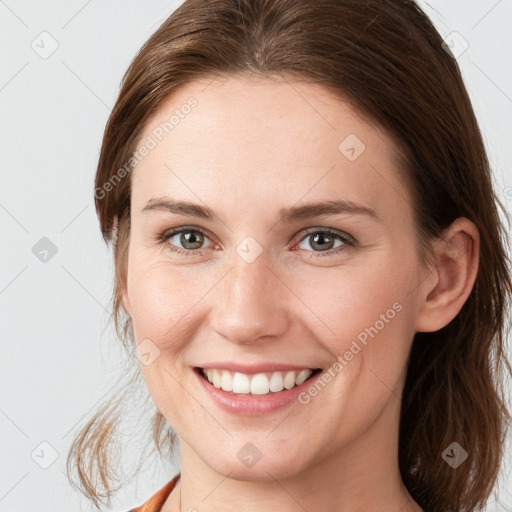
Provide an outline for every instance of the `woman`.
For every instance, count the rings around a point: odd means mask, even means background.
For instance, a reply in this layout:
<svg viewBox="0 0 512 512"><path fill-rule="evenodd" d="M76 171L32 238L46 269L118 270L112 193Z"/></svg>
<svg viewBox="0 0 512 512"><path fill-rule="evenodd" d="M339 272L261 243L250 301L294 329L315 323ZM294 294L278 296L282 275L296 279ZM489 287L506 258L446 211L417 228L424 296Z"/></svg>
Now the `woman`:
<svg viewBox="0 0 512 512"><path fill-rule="evenodd" d="M506 241L480 130L453 54L418 5L404 0L288 0L189 0L182 4L148 40L130 66L105 131L95 183L96 206L105 242L113 244L115 263L114 319L126 314L121 339L139 357L141 373L157 408L152 427L156 447L180 448L180 472L136 511L378 510L409 512L473 511L485 504L497 479L509 413L503 401L503 369L512 370L504 350L506 308L512 289ZM76 438L68 458L69 468L77 465L82 491L97 505L101 484L110 498L111 451L118 412L105 406Z"/></svg>

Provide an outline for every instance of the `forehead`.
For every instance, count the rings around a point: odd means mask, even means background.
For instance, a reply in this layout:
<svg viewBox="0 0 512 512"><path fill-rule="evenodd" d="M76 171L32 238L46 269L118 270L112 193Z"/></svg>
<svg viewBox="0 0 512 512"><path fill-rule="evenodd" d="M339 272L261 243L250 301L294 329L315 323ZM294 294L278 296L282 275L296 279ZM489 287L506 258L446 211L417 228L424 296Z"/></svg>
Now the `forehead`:
<svg viewBox="0 0 512 512"><path fill-rule="evenodd" d="M349 102L331 92L319 84L263 78L251 79L232 76L220 79L202 79L185 85L165 100L147 123L140 138L139 148L144 144L151 148L135 167L132 178L132 202L138 210L152 197L167 195L196 202L200 200L219 210L242 204L261 208L263 204L283 198L283 204L275 205L277 210L303 198L309 200L344 198L351 200L363 200L377 210L384 210L407 194L399 180L393 159L395 148L390 139L374 124L360 117Z"/></svg>

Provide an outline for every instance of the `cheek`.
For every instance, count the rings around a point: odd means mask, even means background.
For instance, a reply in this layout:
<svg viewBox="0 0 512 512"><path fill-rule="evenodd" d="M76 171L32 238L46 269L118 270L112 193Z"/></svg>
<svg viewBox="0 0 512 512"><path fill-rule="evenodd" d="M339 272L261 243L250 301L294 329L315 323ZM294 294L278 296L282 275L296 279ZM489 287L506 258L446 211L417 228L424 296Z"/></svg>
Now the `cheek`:
<svg viewBox="0 0 512 512"><path fill-rule="evenodd" d="M134 332L136 343L149 348L153 358L150 363L140 365L146 384L159 409L166 412L166 420L179 425L180 415L175 412L185 407L187 398L182 392L178 369L185 365L184 358L188 344L196 335L198 306L197 302L206 293L204 281L205 276L200 277L190 267L178 269L160 261L152 263L142 257L140 261L133 259L133 265L130 269L128 284ZM145 341L149 339L156 347Z"/></svg>
<svg viewBox="0 0 512 512"><path fill-rule="evenodd" d="M162 261L151 262L142 258L138 260L134 258L129 271L128 290L132 312L132 317L136 339L150 338L161 350L169 350L185 336L187 329L192 328L192 323L198 310L197 301L211 289L215 282L212 276L205 270L200 271L192 267L178 267Z"/></svg>
<svg viewBox="0 0 512 512"><path fill-rule="evenodd" d="M308 323L316 338L323 343L334 357L341 356L349 369L346 373L355 376L370 369L380 373L390 382L396 380L406 360L414 332L413 328L415 309L413 301L416 270L414 258L408 258L406 252L402 252L402 258L397 266L394 254L381 252L378 257L368 258L364 265L325 270L324 274L319 272L316 279L301 279L298 294L309 307L305 317L312 319Z"/></svg>
<svg viewBox="0 0 512 512"><path fill-rule="evenodd" d="M348 332L352 334L379 320L381 314L393 309L393 305L397 303L404 307L413 297L415 268L413 261L403 257L397 266L391 254L382 253L356 265L341 266L335 269L317 269L314 274L295 277L297 294L322 320L327 330L335 335ZM393 317L393 311L388 312ZM399 308L395 305L394 310Z"/></svg>

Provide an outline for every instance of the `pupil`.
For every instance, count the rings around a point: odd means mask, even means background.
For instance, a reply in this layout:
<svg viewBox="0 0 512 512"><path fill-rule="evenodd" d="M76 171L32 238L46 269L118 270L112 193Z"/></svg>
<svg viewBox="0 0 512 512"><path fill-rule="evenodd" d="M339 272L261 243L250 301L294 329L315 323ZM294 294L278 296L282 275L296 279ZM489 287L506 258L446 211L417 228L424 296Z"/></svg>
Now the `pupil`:
<svg viewBox="0 0 512 512"><path fill-rule="evenodd" d="M194 232L188 232L182 234L182 244L185 245L185 243L191 243L192 245L196 244L196 246L201 244L199 243L201 243L199 239ZM191 247L194 248L198 248L196 247Z"/></svg>
<svg viewBox="0 0 512 512"><path fill-rule="evenodd" d="M321 248L325 248L325 239L329 240L330 237L323 234L318 234L314 236L314 244L318 245ZM321 241L320 246L318 243L318 241L319 237ZM330 242L327 242L327 246L329 243ZM322 241L323 239L323 243Z"/></svg>

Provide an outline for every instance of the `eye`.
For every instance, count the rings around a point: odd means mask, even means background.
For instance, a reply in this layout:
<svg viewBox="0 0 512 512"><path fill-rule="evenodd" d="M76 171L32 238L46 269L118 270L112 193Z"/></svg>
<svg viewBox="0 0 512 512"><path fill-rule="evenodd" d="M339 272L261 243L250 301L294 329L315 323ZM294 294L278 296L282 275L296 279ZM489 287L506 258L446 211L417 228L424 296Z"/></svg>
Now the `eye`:
<svg viewBox="0 0 512 512"><path fill-rule="evenodd" d="M317 257L331 256L347 250L350 248L355 246L355 240L351 237L343 233L328 228L324 229L314 228L316 229L312 230L301 240L301 244L305 242L309 239L309 242L305 244L314 250L310 252L307 248L299 247L299 248L308 252L319 253L312 256ZM338 246L334 247L336 240L341 242Z"/></svg>
<svg viewBox="0 0 512 512"><path fill-rule="evenodd" d="M169 242L168 246L171 251L179 254L192 255L201 253L202 245L208 237L203 231L196 228L182 227L181 228L173 229L162 234L158 238L160 243ZM180 243L182 247L175 245Z"/></svg>
<svg viewBox="0 0 512 512"><path fill-rule="evenodd" d="M297 247L309 238L310 242L306 245L315 250L311 251L304 247L298 249L311 253L308 257L320 257L331 256L347 250L356 245L356 241L351 236L329 228L313 228L302 238ZM156 236L159 243L166 243L169 250L175 253L189 256L202 254L202 250L212 246L203 247L204 241L210 239L203 230L196 228L183 226L183 227L172 229ZM335 247L336 239L341 243Z"/></svg>

